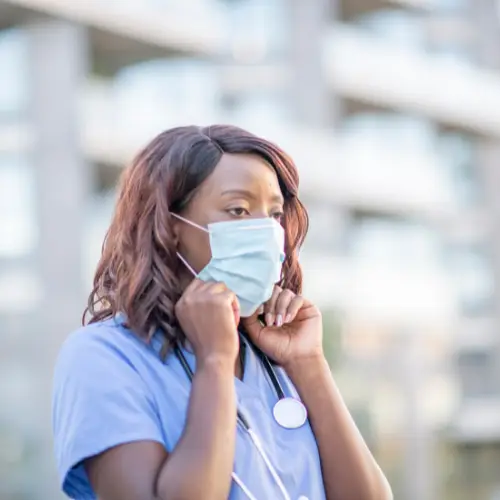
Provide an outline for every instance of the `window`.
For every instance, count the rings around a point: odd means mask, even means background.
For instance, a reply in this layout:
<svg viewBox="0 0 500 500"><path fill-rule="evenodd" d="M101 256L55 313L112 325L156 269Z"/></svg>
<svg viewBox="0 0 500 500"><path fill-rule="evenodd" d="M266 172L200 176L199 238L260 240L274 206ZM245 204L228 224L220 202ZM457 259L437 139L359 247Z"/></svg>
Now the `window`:
<svg viewBox="0 0 500 500"><path fill-rule="evenodd" d="M477 177L474 166L474 144L471 138L461 134L450 133L446 134L442 134L438 140L437 148L442 160L447 175L454 188L456 201L460 206L469 207L478 204L482 198L480 183Z"/></svg>
<svg viewBox="0 0 500 500"><path fill-rule="evenodd" d="M461 381L461 386L464 398L473 398L491 396L495 394L498 388L495 366L496 358L495 353L487 351L477 351L462 352L458 356L457 363Z"/></svg>
<svg viewBox="0 0 500 500"><path fill-rule="evenodd" d="M272 127L280 128L291 122L290 109L286 104L285 98L271 93L254 92L241 97L224 97L222 103L222 116L225 116L224 121L236 124L249 129L257 133L263 128Z"/></svg>
<svg viewBox="0 0 500 500"><path fill-rule="evenodd" d="M230 28L231 50L233 59L238 62L245 63L256 63L283 55L287 49L288 26L286 13L288 8L283 0L247 0L236 2L228 2L228 13Z"/></svg>
<svg viewBox="0 0 500 500"><path fill-rule="evenodd" d="M17 156L0 154L0 258L18 258L29 254L34 248L37 239L34 200L34 182L32 169L23 159Z"/></svg>
<svg viewBox="0 0 500 500"><path fill-rule="evenodd" d="M119 124L121 134L125 137L129 136L136 142L140 133L139 141L146 140L167 128L190 123L208 124L214 122L217 100L217 91L216 68L212 63L185 59L151 61L130 67L119 73L114 83L112 99L114 107L115 122ZM103 101L101 106L108 106Z"/></svg>
<svg viewBox="0 0 500 500"><path fill-rule="evenodd" d="M447 12L451 13L456 12L463 12L470 8L471 4L469 0L434 0L433 5L434 9L440 12Z"/></svg>
<svg viewBox="0 0 500 500"><path fill-rule="evenodd" d="M28 70L27 40L22 32L17 30L11 30L0 32L0 73L2 76L0 79L0 118L11 118L18 119L27 107L28 97L28 87L29 83Z"/></svg>
<svg viewBox="0 0 500 500"><path fill-rule="evenodd" d="M494 283L491 263L484 248L472 246L462 246L449 249L445 255L446 263L450 272L450 275L455 282L458 292L459 299L464 313L472 315L481 315L488 311L493 302Z"/></svg>
<svg viewBox="0 0 500 500"><path fill-rule="evenodd" d="M331 252L338 252L343 250L343 246L346 228L349 222L347 213L341 209L330 204L320 203L303 199L308 211L309 219L309 229L305 244L306 247L316 250Z"/></svg>
<svg viewBox="0 0 500 500"><path fill-rule="evenodd" d="M381 215L358 213L354 218L350 232L349 243L350 251L355 259L381 265L396 266L428 267L434 265L439 261L440 243L438 236L434 231L422 224L400 218Z"/></svg>
<svg viewBox="0 0 500 500"><path fill-rule="evenodd" d="M102 246L111 221L116 200L116 192L113 188L109 190L94 194L89 204L85 228L85 245L83 251L83 266L84 280L90 290L92 286L92 280L98 263L101 256Z"/></svg>
<svg viewBox="0 0 500 500"><path fill-rule="evenodd" d="M364 140L370 140L382 144L391 149L396 148L409 151L414 150L428 150L433 148L436 140L436 132L435 125L428 121L422 119L395 113L381 113L361 113L354 115L343 121L342 126L342 132L347 138L352 137L355 141Z"/></svg>
<svg viewBox="0 0 500 500"><path fill-rule="evenodd" d="M372 34L391 42L395 42L399 46L414 47L418 48L424 46L425 42L425 31L423 22L424 18L417 16L410 11L400 10L383 9L360 16L354 20L354 24Z"/></svg>

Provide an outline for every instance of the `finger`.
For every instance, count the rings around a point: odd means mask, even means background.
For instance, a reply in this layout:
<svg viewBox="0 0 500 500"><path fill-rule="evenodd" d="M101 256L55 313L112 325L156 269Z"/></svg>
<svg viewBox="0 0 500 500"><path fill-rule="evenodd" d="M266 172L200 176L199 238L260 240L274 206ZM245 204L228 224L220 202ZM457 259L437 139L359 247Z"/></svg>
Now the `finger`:
<svg viewBox="0 0 500 500"><path fill-rule="evenodd" d="M225 283L221 282L207 282L206 285L206 291L213 294L217 294L224 293L228 291L229 291Z"/></svg>
<svg viewBox="0 0 500 500"><path fill-rule="evenodd" d="M205 292L215 300L220 303L226 303L230 305L234 310L235 306L239 311L239 305L238 300L235 294L222 282L211 282ZM236 302L236 305L233 304Z"/></svg>
<svg viewBox="0 0 500 500"><path fill-rule="evenodd" d="M221 291L215 292L216 296L223 302L227 304L232 310L235 322L235 328L239 324L240 318L240 311L239 302L235 294L230 290L226 287Z"/></svg>
<svg viewBox="0 0 500 500"><path fill-rule="evenodd" d="M197 278L193 278L189 284L187 286L184 292L186 294L202 288L204 286L205 282Z"/></svg>
<svg viewBox="0 0 500 500"><path fill-rule="evenodd" d="M289 323L293 321L303 306L305 301L303 297L299 295L295 295L289 304L284 318L284 323Z"/></svg>
<svg viewBox="0 0 500 500"><path fill-rule="evenodd" d="M275 325L279 327L283 325L287 312L289 306L295 297L296 295L291 291L286 289L282 291L277 299L275 308L276 314Z"/></svg>
<svg viewBox="0 0 500 500"><path fill-rule="evenodd" d="M234 293L233 295L232 293L232 300L231 304L233 311L235 321L236 325L238 325L240 321L241 316L240 313L240 306L239 301Z"/></svg>
<svg viewBox="0 0 500 500"><path fill-rule="evenodd" d="M277 300L282 290L279 286L275 285L272 296L264 305L265 321L267 326L271 326L274 324L276 316L275 315L275 308Z"/></svg>
<svg viewBox="0 0 500 500"><path fill-rule="evenodd" d="M258 342L259 337L261 332L264 327L262 323L259 319L258 315L255 314L249 317L242 318L242 325L245 332L253 342Z"/></svg>
<svg viewBox="0 0 500 500"><path fill-rule="evenodd" d="M218 293L221 295L222 295L223 299L232 305L235 301L238 302L236 295L230 290L226 288L226 289Z"/></svg>
<svg viewBox="0 0 500 500"><path fill-rule="evenodd" d="M199 293L203 290L204 282L194 277L191 282L187 286L182 294L179 302L189 302Z"/></svg>

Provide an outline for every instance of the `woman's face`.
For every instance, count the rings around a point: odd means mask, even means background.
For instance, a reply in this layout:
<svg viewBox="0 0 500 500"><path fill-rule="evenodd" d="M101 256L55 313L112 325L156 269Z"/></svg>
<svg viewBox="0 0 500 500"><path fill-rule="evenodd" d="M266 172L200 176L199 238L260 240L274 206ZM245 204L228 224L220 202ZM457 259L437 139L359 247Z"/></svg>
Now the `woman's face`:
<svg viewBox="0 0 500 500"><path fill-rule="evenodd" d="M271 217L280 220L283 212L284 201L275 171L270 166L257 156L224 154L214 171L201 186L186 210L181 215L185 218L205 228L209 223L250 218L264 218ZM207 265L211 257L209 238L207 233L184 222L175 220L174 226L177 242L177 249L197 273Z"/></svg>

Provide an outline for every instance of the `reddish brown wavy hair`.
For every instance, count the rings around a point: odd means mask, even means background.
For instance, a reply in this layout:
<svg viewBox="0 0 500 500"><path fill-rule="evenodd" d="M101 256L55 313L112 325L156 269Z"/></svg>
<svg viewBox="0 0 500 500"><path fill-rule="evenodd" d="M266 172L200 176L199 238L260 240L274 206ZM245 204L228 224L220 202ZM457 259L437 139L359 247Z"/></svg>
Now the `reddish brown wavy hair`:
<svg viewBox="0 0 500 500"><path fill-rule="evenodd" d="M281 286L300 294L302 286L302 275L297 251L303 242L308 228L307 212L297 196L299 183L298 172L291 158L276 145L234 126L216 125L204 128L192 126L174 128L163 132L141 151L132 163L122 174L114 216L105 238L93 285L83 317L83 324L99 322L123 312L127 320L127 326L138 335L148 340L157 329L163 332L168 347L174 342L184 340L176 321L174 307L182 293L178 277L179 264L174 243L171 213L180 213L187 207L199 187L212 173L224 153L257 155L272 166L276 172L285 201L283 221L286 237L286 256L283 267Z"/></svg>

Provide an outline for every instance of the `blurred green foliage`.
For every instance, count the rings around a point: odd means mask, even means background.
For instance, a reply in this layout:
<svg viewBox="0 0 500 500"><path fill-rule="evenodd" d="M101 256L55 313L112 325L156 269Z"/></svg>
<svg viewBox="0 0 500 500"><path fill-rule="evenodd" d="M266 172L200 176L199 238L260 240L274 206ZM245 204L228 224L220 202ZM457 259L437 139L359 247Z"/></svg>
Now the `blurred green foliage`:
<svg viewBox="0 0 500 500"><path fill-rule="evenodd" d="M342 320L340 311L331 309L322 311L323 321L323 344L325 353L330 366L331 366L332 370L338 369L342 361Z"/></svg>

